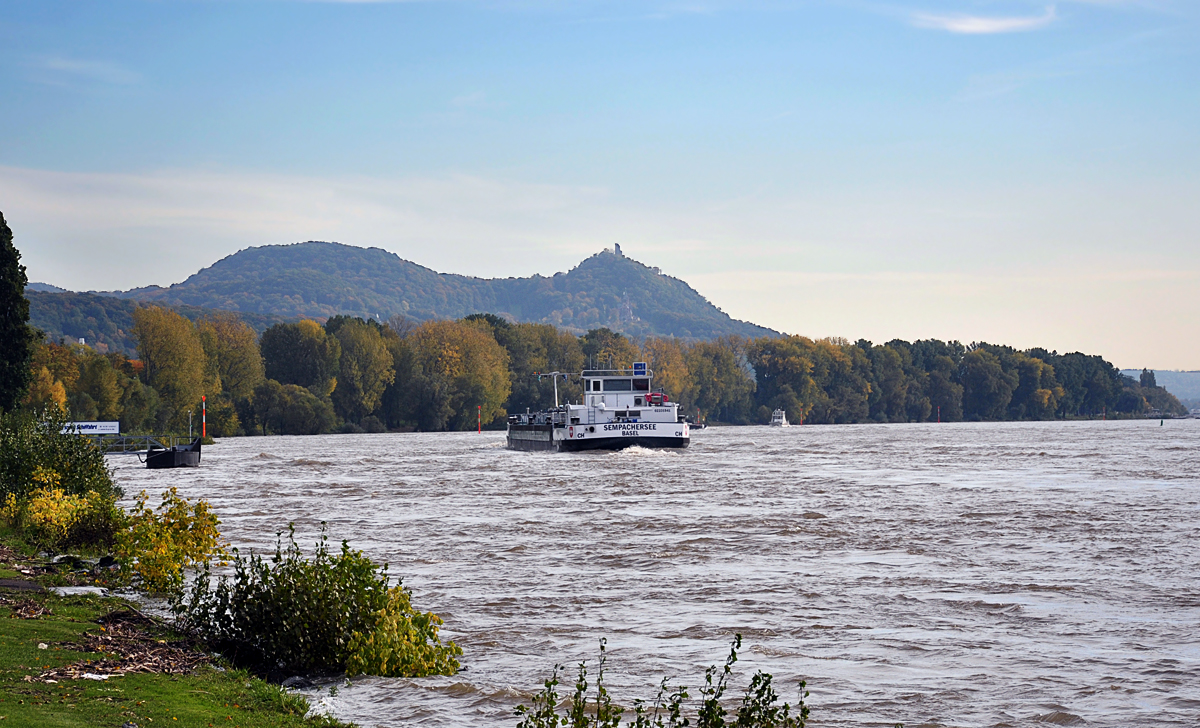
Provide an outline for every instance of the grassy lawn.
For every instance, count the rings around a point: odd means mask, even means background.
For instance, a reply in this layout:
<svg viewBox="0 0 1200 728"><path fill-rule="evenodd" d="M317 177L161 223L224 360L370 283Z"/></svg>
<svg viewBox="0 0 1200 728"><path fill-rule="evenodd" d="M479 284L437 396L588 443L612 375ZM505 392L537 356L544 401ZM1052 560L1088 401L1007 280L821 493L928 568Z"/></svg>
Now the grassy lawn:
<svg viewBox="0 0 1200 728"><path fill-rule="evenodd" d="M201 665L188 675L134 673L111 675L103 681L44 674L52 671L86 673L89 661L112 660L115 655L92 651L83 645L114 629L100 624L108 614L124 612L131 606L120 599L91 596L58 597L49 593L0 589L0 727L121 728L131 723L139 727L158 726L261 728L340 726L346 725L321 717L306 720L307 701L246 673L214 664ZM140 638L152 646L168 644L177 637L155 626L138 626ZM0 578L30 578L17 570L28 565L0 564ZM50 611L31 618L19 617L44 610Z"/></svg>

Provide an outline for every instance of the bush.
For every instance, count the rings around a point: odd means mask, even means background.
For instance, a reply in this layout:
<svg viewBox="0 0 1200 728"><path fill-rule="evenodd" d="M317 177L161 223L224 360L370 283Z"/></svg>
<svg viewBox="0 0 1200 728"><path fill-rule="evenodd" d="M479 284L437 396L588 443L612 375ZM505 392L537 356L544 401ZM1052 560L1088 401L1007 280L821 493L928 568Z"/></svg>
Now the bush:
<svg viewBox="0 0 1200 728"><path fill-rule="evenodd" d="M41 486L34 476L39 473L54 473L56 486L68 495L83 496L93 491L111 502L122 496L121 490L113 481L102 452L86 439L75 434L61 432L65 419L61 413L51 409L37 415L18 411L0 415L0 499L6 502L11 494L19 501L26 501L33 491Z"/></svg>
<svg viewBox="0 0 1200 728"><path fill-rule="evenodd" d="M163 493L158 512L146 506L149 497L143 490L128 517L128 525L118 534L116 555L126 579L139 578L142 588L149 592L177 596L183 588L183 569L193 566L206 565L214 557L223 558L227 555L218 530L219 522L206 501L200 499L193 505L178 495L176 488Z"/></svg>
<svg viewBox="0 0 1200 728"><path fill-rule="evenodd" d="M265 670L365 672L401 676L455 673L460 649L452 643L442 645L437 637L438 617L412 611L407 592L398 585L389 590L386 566L380 568L344 541L337 555L330 552L324 529L312 560L306 559L294 538L294 528L289 524L287 547L279 539L273 558L266 560L252 553L248 558L235 554L233 578L221 577L213 589L210 570L203 565L187 598L174 607L182 626L237 662Z"/></svg>
<svg viewBox="0 0 1200 728"><path fill-rule="evenodd" d="M374 630L366 633L354 632L349 643L346 670L349 675L366 674L391 677L423 677L431 675L447 675L456 673L459 667L456 657L462 654L462 649L453 643L441 646L437 631L444 620L431 612L422 614L412 608L409 592L399 585L389 589L387 606L376 613Z"/></svg>
<svg viewBox="0 0 1200 728"><path fill-rule="evenodd" d="M70 495L60 488L57 473L42 470L35 472L34 481L40 486L22 501L14 493L9 493L0 512L10 524L21 531L25 540L33 546L58 551L73 547L89 549L108 549L114 544L116 534L124 525L124 515L109 496L92 491L82 495Z"/></svg>
<svg viewBox="0 0 1200 728"><path fill-rule="evenodd" d="M754 675L731 722L725 721L728 713L721 703L741 642L741 634L736 634L723 669L712 666L705 671L705 684L699 691L702 699L694 714L694 726L701 728L804 728L810 712L803 699L809 695L802 680L796 715L788 702L777 706L778 696L772 686L772 675L759 671ZM602 638L595 698L590 705L587 698L588 687L586 662L580 664L574 692L566 714L559 715L557 688L560 666L556 665L552 677L544 682L544 689L533 696L532 707L519 705L515 712L522 719L517 728L617 728L625 709L615 705L603 683L604 668L606 661L606 644ZM652 708L642 700L634 700L634 728L677 728L693 725L693 719L684 716L688 692L685 686L670 687L665 677L660 684Z"/></svg>

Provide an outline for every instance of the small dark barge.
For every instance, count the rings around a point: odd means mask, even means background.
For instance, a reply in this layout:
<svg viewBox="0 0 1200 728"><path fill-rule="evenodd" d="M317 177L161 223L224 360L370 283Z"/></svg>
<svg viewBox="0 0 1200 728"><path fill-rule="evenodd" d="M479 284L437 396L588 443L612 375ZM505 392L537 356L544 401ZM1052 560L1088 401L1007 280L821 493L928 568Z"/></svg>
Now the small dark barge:
<svg viewBox="0 0 1200 728"><path fill-rule="evenodd" d="M202 438L196 438L188 445L177 445L170 448L156 448L152 446L147 453L145 461L147 468L155 468L198 467L200 463L201 455Z"/></svg>

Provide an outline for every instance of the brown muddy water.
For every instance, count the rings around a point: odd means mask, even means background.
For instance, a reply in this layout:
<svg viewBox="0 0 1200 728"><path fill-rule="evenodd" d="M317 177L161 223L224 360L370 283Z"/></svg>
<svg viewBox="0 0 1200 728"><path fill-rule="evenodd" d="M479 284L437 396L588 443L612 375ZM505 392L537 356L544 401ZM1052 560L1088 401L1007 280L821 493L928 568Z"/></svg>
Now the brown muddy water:
<svg viewBox="0 0 1200 728"><path fill-rule="evenodd" d="M198 470L146 471L127 455L111 459L128 494L176 485L184 496L211 500L233 545L267 550L281 527L294 520L303 543L315 540L320 522L404 578L417 606L445 617L444 635L464 647L464 671L453 677L414 680L361 678L336 692L310 690L323 709L364 726L514 726L513 708L537 688L556 663L594 662L598 638L609 639L608 679L619 703L649 697L663 675L695 688L706 666L722 660L733 632L745 635L737 687L757 668L772 672L785 698L794 699L798 680L809 681L814 726L1045 726L1197 726L1200 715L1200 421L1157 421L717 428L695 433L690 450L551 455L506 451L501 433L403 434L228 439L207 450Z"/></svg>

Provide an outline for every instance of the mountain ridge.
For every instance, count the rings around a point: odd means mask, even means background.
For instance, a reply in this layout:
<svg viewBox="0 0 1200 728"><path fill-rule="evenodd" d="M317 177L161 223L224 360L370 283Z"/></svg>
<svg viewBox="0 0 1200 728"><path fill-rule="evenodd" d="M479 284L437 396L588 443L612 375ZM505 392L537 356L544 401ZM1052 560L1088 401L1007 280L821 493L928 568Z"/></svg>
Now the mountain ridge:
<svg viewBox="0 0 1200 728"><path fill-rule="evenodd" d="M750 337L779 334L768 328L731 318L685 282L623 255L618 246L590 256L568 271L545 276L482 278L438 272L379 248L363 248L337 243L311 241L300 243L251 247L225 257L176 284L94 293L142 302L204 307L270 316L326 318L337 314L384 318L397 314L418 320L459 318L472 313L491 313L521 322L548 323L576 334L603 326L632 336L669 336L697 340L735 334Z"/></svg>

